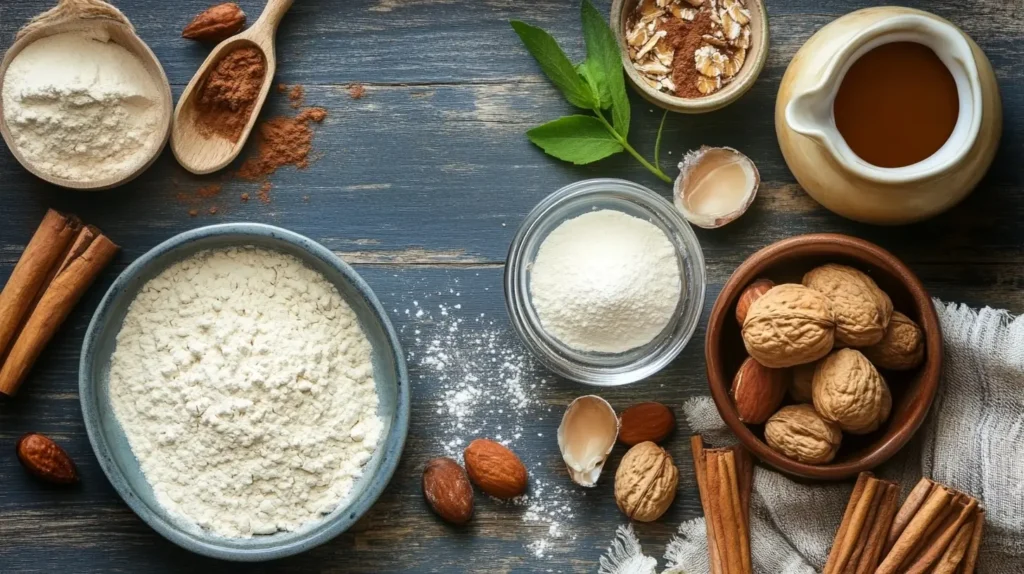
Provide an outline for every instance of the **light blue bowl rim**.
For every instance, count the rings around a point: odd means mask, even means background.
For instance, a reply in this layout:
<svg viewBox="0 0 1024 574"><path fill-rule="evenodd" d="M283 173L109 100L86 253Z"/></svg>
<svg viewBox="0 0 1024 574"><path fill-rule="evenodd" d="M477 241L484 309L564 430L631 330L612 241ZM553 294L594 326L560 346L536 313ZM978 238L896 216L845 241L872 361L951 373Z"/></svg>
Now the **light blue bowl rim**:
<svg viewBox="0 0 1024 574"><path fill-rule="evenodd" d="M79 391L84 422L91 445L102 469L120 496L139 517L165 538L186 549L201 555L231 561L252 562L276 559L300 553L327 542L347 530L370 509L390 482L399 463L408 432L410 415L410 393L407 367L397 334L380 302L370 287L353 268L324 246L303 235L272 225L244 222L211 225L183 232L164 241L132 262L115 280L104 296L92 317L84 338L79 369ZM381 463L362 491L345 506L344 510L305 536L299 536L279 545L260 548L233 548L198 539L183 532L181 528L153 512L140 500L113 460L110 448L100 428L99 415L94 409L98 382L91 380L92 366L100 333L115 301L133 278L145 272L156 259L198 240L218 236L267 238L296 246L339 272L365 299L384 332L397 372L396 406L390 431L377 447L383 454Z"/></svg>

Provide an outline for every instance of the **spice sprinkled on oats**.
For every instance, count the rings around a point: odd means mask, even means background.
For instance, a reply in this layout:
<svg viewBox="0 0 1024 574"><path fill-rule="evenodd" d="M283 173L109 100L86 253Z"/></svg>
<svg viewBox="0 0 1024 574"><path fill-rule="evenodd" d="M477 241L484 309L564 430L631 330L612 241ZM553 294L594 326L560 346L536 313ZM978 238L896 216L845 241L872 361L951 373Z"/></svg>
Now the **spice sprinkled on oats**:
<svg viewBox="0 0 1024 574"><path fill-rule="evenodd" d="M750 14L742 0L640 0L627 25L625 36L632 65L651 88L685 98L697 98L712 94L731 82L743 67L751 39Z"/></svg>

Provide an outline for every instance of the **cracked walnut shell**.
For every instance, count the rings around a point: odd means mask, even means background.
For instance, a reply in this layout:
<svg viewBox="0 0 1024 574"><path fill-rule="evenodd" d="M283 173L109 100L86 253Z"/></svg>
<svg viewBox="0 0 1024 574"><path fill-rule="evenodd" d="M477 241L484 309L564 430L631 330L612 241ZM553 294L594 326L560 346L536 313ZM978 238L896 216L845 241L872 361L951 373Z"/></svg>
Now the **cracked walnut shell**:
<svg viewBox="0 0 1024 574"><path fill-rule="evenodd" d="M781 409L768 420L765 427L765 440L770 447L787 457L806 464L826 464L833 460L841 444L842 434L838 426L822 418L810 404L789 405Z"/></svg>
<svg viewBox="0 0 1024 574"><path fill-rule="evenodd" d="M838 424L843 431L855 434L866 434L874 431L888 418L892 404L890 392L885 381L871 362L858 350L846 348L834 352L820 362L816 369L812 383L812 391L814 407L824 419Z"/></svg>
<svg viewBox="0 0 1024 574"><path fill-rule="evenodd" d="M742 337L748 354L766 367L784 368L815 361L829 353L834 345L835 322L831 302L819 292L797 284L782 284L771 289L751 304L742 327Z"/></svg>
<svg viewBox="0 0 1024 574"><path fill-rule="evenodd" d="M905 315L899 312L894 312L882 340L875 345L862 349L865 356L878 367L886 369L902 371L914 369L923 362L925 353L924 335L921 329L915 322Z"/></svg>
<svg viewBox="0 0 1024 574"><path fill-rule="evenodd" d="M882 339L893 312L893 305L888 295L882 291L868 275L851 267L835 264L826 264L809 271L803 278L803 285L822 293L831 301L837 325L836 332L836 340L846 346L855 347L863 347L876 344Z"/></svg>
<svg viewBox="0 0 1024 574"><path fill-rule="evenodd" d="M661 517L674 500L678 483L678 470L668 452L652 442L641 442L630 449L623 458L616 472L614 491L616 502L621 511L631 519L643 522L653 521Z"/></svg>

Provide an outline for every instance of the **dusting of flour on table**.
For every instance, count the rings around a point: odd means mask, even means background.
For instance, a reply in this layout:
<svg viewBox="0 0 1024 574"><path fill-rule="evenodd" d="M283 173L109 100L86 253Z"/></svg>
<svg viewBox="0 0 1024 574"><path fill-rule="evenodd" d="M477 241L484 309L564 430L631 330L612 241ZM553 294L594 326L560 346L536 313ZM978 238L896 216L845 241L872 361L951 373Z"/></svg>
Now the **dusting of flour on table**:
<svg viewBox="0 0 1024 574"><path fill-rule="evenodd" d="M567 478L549 476L549 453L525 449L526 432L536 433L539 441L549 440L553 446L560 413L546 402L543 394L548 384L546 372L526 351L504 318L495 320L483 313L470 313L461 303L461 291L451 287L447 293L425 294L404 309L393 308L395 315L404 315L409 322L399 327L403 337L411 337L413 344L407 357L414 381L431 386L430 397L442 421L436 429L440 443L436 446L442 454L462 462L464 448L475 438L491 438L510 448L520 456L529 473L528 492L507 502L492 497L492 503L509 507L504 512L513 513L529 528L531 539L524 542L525 550L534 558L543 559L555 551L563 551L577 537L572 528L576 509L587 492L563 485Z"/></svg>
<svg viewBox="0 0 1024 574"><path fill-rule="evenodd" d="M33 41L12 60L4 78L2 95L4 115L16 148L29 162L48 175L79 181L91 181L113 176L139 164L160 141L158 134L160 91L140 60L123 47L113 42L102 29L57 34Z"/></svg>
<svg viewBox="0 0 1024 574"><path fill-rule="evenodd" d="M114 412L160 504L173 514L223 537L240 537L294 530L334 510L349 492L376 448L382 429L371 360L371 347L353 312L330 281L292 256L260 248L246 247L204 251L170 266L142 288L126 314L110 364L109 386Z"/></svg>
<svg viewBox="0 0 1024 574"><path fill-rule="evenodd" d="M647 344L663 331L674 316L682 290L680 270L675 248L663 230L652 223L616 210L605 209L586 213L563 222L545 238L539 249L531 270L530 293L533 305L545 331L569 347L586 352L621 353Z"/></svg>

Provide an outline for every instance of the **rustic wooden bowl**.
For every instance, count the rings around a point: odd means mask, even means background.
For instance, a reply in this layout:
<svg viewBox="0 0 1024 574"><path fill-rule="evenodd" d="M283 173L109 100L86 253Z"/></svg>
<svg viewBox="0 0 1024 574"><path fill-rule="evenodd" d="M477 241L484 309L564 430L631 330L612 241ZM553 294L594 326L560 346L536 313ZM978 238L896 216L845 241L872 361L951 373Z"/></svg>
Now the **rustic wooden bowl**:
<svg viewBox="0 0 1024 574"><path fill-rule="evenodd" d="M889 459L907 443L925 419L938 386L942 362L942 339L938 319L930 297L914 274L892 254L869 242L839 234L813 234L793 237L773 244L755 253L736 269L724 286L711 312L707 331L705 348L709 386L720 415L742 444L760 460L783 472L803 478L823 480L841 480L874 468ZM744 288L757 278L766 277L778 283L799 282L804 272L824 263L848 264L870 275L891 298L895 308L916 321L923 330L926 347L926 361L916 370L900 373L881 371L892 391L893 407L889 418L877 432L861 436L844 433L842 445L834 461L825 465L809 465L788 458L770 448L763 440L763 425L746 425L740 421L729 392L733 378L746 354L735 315L736 302Z"/></svg>
<svg viewBox="0 0 1024 574"><path fill-rule="evenodd" d="M80 181L54 176L42 171L21 154L4 118L2 98L0 101L0 133L10 151L22 166L32 174L50 183L74 190L91 191L110 189L131 181L151 166L159 156L169 138L173 103L168 79L157 57L148 46L136 33L129 20L116 8L101 0L60 0L56 7L36 17L19 31L14 42L7 51L0 65L0 90L7 70L14 58L32 42L51 35L99 28L107 34L113 42L123 47L139 59L160 91L160 112L159 127L148 144L150 149L135 164L127 166L122 172L103 179Z"/></svg>
<svg viewBox="0 0 1024 574"><path fill-rule="evenodd" d="M698 98L682 98L670 95L650 87L634 68L629 56L624 31L629 17L633 12L639 0L613 0L610 12L610 24L619 45L624 69L630 82L640 95L655 105L674 112L692 114L710 112L720 109L737 100L752 87L765 65L767 59L769 46L769 35L768 14L763 0L744 0L746 7L751 13L751 44L745 63L733 81L727 86L711 95Z"/></svg>

